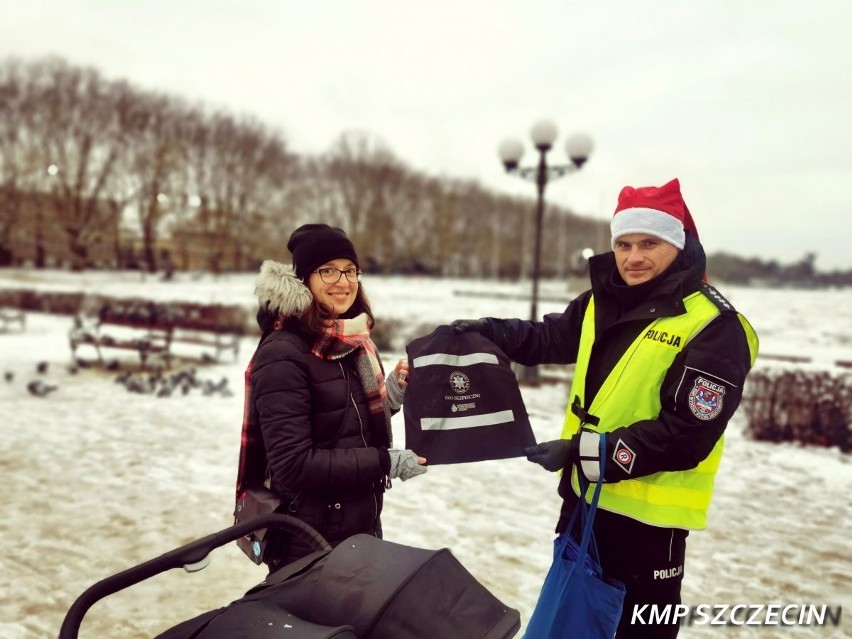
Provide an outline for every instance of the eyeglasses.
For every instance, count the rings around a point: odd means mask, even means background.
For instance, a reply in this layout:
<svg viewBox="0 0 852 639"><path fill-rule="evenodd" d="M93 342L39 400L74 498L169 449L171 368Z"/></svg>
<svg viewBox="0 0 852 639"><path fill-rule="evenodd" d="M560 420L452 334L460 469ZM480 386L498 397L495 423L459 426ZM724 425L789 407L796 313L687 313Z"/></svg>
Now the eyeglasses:
<svg viewBox="0 0 852 639"><path fill-rule="evenodd" d="M352 283L360 282L361 276L361 271L355 268L351 268L343 270L331 267L323 267L312 272L319 274L323 282L327 284L333 284L339 282L342 275L345 275L347 280Z"/></svg>

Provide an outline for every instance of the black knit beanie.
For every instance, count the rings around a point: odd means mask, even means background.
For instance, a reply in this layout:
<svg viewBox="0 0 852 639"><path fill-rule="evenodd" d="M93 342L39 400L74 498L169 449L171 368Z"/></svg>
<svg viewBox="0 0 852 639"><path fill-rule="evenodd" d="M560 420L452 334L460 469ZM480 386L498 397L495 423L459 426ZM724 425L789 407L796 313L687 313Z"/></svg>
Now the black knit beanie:
<svg viewBox="0 0 852 639"><path fill-rule="evenodd" d="M286 245L293 255L293 264L296 276L303 280L307 280L311 272L324 263L336 259L350 259L358 266L359 261L354 246L342 229L319 223L302 225L292 233Z"/></svg>

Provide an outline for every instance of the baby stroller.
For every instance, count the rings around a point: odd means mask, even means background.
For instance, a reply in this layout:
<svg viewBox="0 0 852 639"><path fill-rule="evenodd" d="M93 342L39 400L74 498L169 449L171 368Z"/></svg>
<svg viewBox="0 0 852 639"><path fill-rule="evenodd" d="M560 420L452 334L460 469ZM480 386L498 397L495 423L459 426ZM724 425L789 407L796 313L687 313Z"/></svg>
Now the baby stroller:
<svg viewBox="0 0 852 639"><path fill-rule="evenodd" d="M266 638L307 639L461 639L510 639L520 630L520 613L502 604L459 563L448 549L424 550L381 540L369 535L353 535L333 549L315 529L290 515L268 514L231 527L185 545L94 584L73 603L62 624L59 639L76 639L83 617L94 603L116 592L171 569L181 567L192 573L208 565L210 551L263 528L282 528L303 538L316 552L284 566L230 605L201 614L161 633L156 639Z"/></svg>

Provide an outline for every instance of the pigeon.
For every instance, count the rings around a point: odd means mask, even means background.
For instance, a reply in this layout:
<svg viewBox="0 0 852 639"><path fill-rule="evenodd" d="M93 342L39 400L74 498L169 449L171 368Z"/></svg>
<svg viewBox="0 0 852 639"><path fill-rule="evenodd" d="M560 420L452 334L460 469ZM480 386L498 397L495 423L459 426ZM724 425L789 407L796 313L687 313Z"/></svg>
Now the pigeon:
<svg viewBox="0 0 852 639"><path fill-rule="evenodd" d="M36 369L37 373L42 374L43 374L47 373L49 365L47 361L42 361L37 363Z"/></svg>
<svg viewBox="0 0 852 639"><path fill-rule="evenodd" d="M176 376L170 375L162 378L159 381L159 388L157 392L157 397L170 397L177 386Z"/></svg>
<svg viewBox="0 0 852 639"><path fill-rule="evenodd" d="M197 372L195 368L191 368L186 371L187 379L191 386L198 387L201 385L201 381L197 377Z"/></svg>
<svg viewBox="0 0 852 639"><path fill-rule="evenodd" d="M14 373L11 371L7 371L4 373L4 377L5 381L11 383L14 379Z"/></svg>
<svg viewBox="0 0 852 639"><path fill-rule="evenodd" d="M45 397L58 388L57 386L46 384L40 380L34 380L27 385L27 389L32 395L40 397Z"/></svg>
<svg viewBox="0 0 852 639"><path fill-rule="evenodd" d="M146 394L152 391L151 387L147 384L135 378L130 378L127 382L126 387L129 392L141 394Z"/></svg>
<svg viewBox="0 0 852 639"><path fill-rule="evenodd" d="M216 383L208 380L204 382L203 394L208 396L217 393L225 397L230 397L233 393L227 388L228 382L228 377L222 377L220 381Z"/></svg>

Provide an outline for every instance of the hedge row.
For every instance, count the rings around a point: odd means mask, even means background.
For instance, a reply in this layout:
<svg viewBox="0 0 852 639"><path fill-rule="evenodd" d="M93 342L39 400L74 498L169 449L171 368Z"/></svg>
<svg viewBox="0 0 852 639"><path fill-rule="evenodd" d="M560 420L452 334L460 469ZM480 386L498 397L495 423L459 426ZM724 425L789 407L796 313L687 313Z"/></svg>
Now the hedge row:
<svg viewBox="0 0 852 639"><path fill-rule="evenodd" d="M204 328L205 322L215 319L217 326L232 333L247 334L257 330L252 313L247 309L237 305L202 304L185 302L158 302L136 298L114 298L76 292L56 292L21 289L0 289L0 307L15 308L26 311L65 315L83 315L106 321L124 320L141 325L169 325Z"/></svg>
<svg viewBox="0 0 852 639"><path fill-rule="evenodd" d="M38 291L26 289L0 289L0 307L15 308L27 311L69 315L76 314L86 294L79 292L60 292Z"/></svg>
<svg viewBox="0 0 852 639"><path fill-rule="evenodd" d="M148 318L152 323L157 318L192 318L203 312L204 305L179 302L155 303L148 300L107 298L78 292L54 292L23 289L0 289L0 307L17 308L26 311L65 315L75 315L81 312L90 315L99 315L104 318L116 313ZM406 343L418 335L430 332L435 327L409 326L406 332L403 321L379 318L371 334L373 340L381 351L404 350ZM254 319L255 310L238 306L227 306L229 322L236 324L233 331L245 334L258 334L258 329Z"/></svg>
<svg viewBox="0 0 852 639"><path fill-rule="evenodd" d="M833 374L827 371L812 371L803 369L754 371L749 375L742 404L748 420L747 432L755 439L770 441L793 441L805 444L830 447L837 446L844 452L852 452L852 373Z"/></svg>

